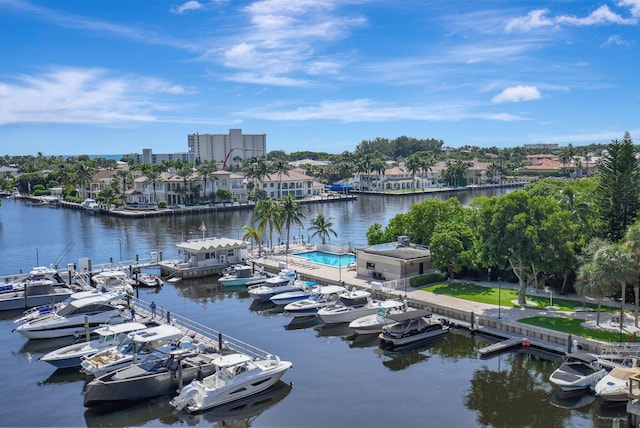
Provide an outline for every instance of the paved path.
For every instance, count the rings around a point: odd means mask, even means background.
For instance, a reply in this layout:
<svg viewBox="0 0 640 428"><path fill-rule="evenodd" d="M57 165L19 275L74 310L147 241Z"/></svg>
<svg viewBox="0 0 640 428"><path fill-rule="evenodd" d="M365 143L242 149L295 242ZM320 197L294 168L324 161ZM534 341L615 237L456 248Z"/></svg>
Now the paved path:
<svg viewBox="0 0 640 428"><path fill-rule="evenodd" d="M517 307L508 307L482 303L429 292L409 287L405 290L395 290L400 298L406 294L409 299L413 299L427 303L453 308L478 315L500 317L505 320L514 321L533 316L573 317L586 319L584 325L593 328L600 328L615 332L619 331L619 324L610 320L620 312L600 312L600 327L596 325L596 311L584 311L570 312ZM261 258L254 261L268 267L273 271L277 271L280 263L285 263L290 269L294 269L300 275L306 275L323 278L328 283L339 284L344 281L345 286L355 286L361 288L371 289L371 278L358 276L356 271L350 270L346 267L340 268L320 265L315 263L302 262L296 257L281 255L276 257ZM634 326L633 305L627 303L626 308L627 312L623 329L624 334L640 333L640 328ZM463 280L463 282L470 282L478 285L490 287L498 287L498 282L476 281L469 281ZM581 297L574 295L562 295L557 298L567 300L584 301ZM505 289L516 289L519 284L501 282L500 286ZM548 293L537 293L533 290L527 295L549 297ZM602 303L612 306L620 304L609 300ZM590 303L594 303L594 301L586 299Z"/></svg>

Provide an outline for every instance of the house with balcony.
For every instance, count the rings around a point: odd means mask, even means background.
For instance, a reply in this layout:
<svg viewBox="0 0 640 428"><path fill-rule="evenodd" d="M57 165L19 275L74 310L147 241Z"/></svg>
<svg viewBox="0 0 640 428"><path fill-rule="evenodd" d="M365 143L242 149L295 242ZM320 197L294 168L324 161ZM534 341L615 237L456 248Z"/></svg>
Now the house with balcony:
<svg viewBox="0 0 640 428"><path fill-rule="evenodd" d="M273 173L263 178L257 185L261 189L266 192L268 198L279 199L287 195L291 195L295 198L305 198L319 195L324 192L325 186L314 180L314 178L306 174L304 170L299 168L293 168L286 174Z"/></svg>

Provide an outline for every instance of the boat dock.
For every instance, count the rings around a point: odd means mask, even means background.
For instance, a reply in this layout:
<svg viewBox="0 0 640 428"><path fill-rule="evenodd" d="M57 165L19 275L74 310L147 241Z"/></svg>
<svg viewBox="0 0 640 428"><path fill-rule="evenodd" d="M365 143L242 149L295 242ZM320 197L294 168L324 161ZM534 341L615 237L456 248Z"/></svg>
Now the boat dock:
<svg viewBox="0 0 640 428"><path fill-rule="evenodd" d="M490 358L508 352L518 350L524 348L529 348L559 357L565 356L570 350L559 346L555 346L549 342L512 335L510 335L502 331L486 327L481 327L475 330L475 334L482 334L491 338L496 338L501 340L497 342L482 348L479 351L480 358L485 359Z"/></svg>

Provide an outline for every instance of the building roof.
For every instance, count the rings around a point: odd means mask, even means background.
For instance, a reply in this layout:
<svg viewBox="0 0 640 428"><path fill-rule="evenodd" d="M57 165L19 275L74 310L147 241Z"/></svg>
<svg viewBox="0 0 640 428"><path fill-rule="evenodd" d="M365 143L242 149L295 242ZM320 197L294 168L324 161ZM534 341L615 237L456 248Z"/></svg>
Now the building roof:
<svg viewBox="0 0 640 428"><path fill-rule="evenodd" d="M198 253L209 252L222 249L247 248L247 244L245 241L227 238L219 238L216 237L212 238L208 238L191 240L177 244L177 247L188 253Z"/></svg>
<svg viewBox="0 0 640 428"><path fill-rule="evenodd" d="M430 252L428 249L397 245L396 243L390 243L386 244L376 245L360 248L358 250L371 254L395 258L405 260L417 259L421 258L430 257Z"/></svg>

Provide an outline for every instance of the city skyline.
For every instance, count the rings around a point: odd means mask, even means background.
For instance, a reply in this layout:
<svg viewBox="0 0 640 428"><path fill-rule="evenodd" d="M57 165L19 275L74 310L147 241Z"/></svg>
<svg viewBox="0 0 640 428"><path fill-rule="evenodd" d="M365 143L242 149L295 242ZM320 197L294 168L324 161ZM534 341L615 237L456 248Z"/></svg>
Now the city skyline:
<svg viewBox="0 0 640 428"><path fill-rule="evenodd" d="M638 140L640 109L639 48L640 0L586 1L472 1L450 2L408 0L400 3L383 0L278 0L246 1L210 0L135 2L120 0L100 2L1 0L0 22L5 36L0 48L4 62L0 76L0 148L3 155L36 154L54 155L138 153L149 147L156 153L186 152L188 134L223 134L236 127L248 134L267 134L267 150L350 152L363 140L406 136L421 139L436 138L453 148L467 145L505 148L541 143L565 145L605 144L629 131L634 141Z"/></svg>

